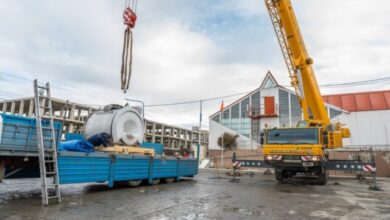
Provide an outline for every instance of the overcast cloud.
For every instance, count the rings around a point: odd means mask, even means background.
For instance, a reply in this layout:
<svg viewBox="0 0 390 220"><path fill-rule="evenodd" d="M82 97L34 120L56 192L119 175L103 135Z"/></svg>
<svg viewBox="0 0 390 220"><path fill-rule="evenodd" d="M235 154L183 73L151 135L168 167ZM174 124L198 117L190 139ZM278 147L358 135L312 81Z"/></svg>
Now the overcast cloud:
<svg viewBox="0 0 390 220"><path fill-rule="evenodd" d="M193 100L249 91L258 87L267 70L271 70L281 85L289 84L286 70L263 0L203 0L199 1L183 0L160 1L156 0L138 0L138 21L135 29L133 74L129 92L125 95L120 91L119 74L124 26L122 22L123 1L102 0L66 1L37 0L0 1L0 98L9 98L17 96L32 96L32 82L2 74L7 73L30 79L38 78L42 82L50 81L53 86L53 96L92 105L105 105L113 102L122 104L125 97L144 100L146 104L154 104ZM375 4L364 0L318 0L304 1L292 0L310 54L314 58L317 77L320 84L338 83L372 79L390 76L390 1L376 0ZM198 124L199 104L147 109L146 116L151 119L187 127ZM389 83L365 86L322 90L324 94L346 92L390 89ZM204 103L204 121L207 125L207 117L219 108L220 100ZM226 104L239 97L225 99Z"/></svg>

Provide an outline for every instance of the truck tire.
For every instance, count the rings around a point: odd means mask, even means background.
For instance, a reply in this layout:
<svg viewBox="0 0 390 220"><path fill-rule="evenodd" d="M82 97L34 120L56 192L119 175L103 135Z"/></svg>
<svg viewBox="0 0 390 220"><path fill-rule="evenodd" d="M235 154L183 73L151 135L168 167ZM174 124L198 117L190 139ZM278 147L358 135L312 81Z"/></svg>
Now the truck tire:
<svg viewBox="0 0 390 220"><path fill-rule="evenodd" d="M166 183L172 183L177 179L173 178L165 178L164 181Z"/></svg>
<svg viewBox="0 0 390 220"><path fill-rule="evenodd" d="M133 187L139 186L142 182L142 180L130 180L132 181L128 181L128 185L132 186Z"/></svg>
<svg viewBox="0 0 390 220"><path fill-rule="evenodd" d="M322 185L326 185L328 180L328 176L329 176L328 170L323 170L321 169L318 175L319 180L319 184Z"/></svg>
<svg viewBox="0 0 390 220"><path fill-rule="evenodd" d="M150 184L152 185L156 185L160 183L160 179L153 179L152 183Z"/></svg>
<svg viewBox="0 0 390 220"><path fill-rule="evenodd" d="M277 182L283 182L283 172L281 171L275 171L275 178Z"/></svg>

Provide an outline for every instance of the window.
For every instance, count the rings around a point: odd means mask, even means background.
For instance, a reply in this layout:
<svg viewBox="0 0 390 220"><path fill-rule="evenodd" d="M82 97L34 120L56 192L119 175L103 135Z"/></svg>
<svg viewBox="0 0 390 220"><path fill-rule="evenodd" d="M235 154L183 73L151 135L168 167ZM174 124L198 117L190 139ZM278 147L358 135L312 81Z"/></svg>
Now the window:
<svg viewBox="0 0 390 220"><path fill-rule="evenodd" d="M218 123L220 123L220 114L218 114L212 118L212 120Z"/></svg>
<svg viewBox="0 0 390 220"><path fill-rule="evenodd" d="M249 97L245 98L241 103L241 117L244 118L248 118L247 109L248 111L249 103Z"/></svg>
<svg viewBox="0 0 390 220"><path fill-rule="evenodd" d="M319 129L317 128L293 128L291 129L281 129L267 130L267 134L266 139L267 144L317 144L319 143L319 139L318 135L319 133Z"/></svg>
<svg viewBox="0 0 390 220"><path fill-rule="evenodd" d="M234 119L239 118L239 109L240 111L239 106L239 104L235 104L231 109L231 118Z"/></svg>
<svg viewBox="0 0 390 220"><path fill-rule="evenodd" d="M291 98L290 97L291 107L291 126L294 127L296 126L298 122L302 120L302 112L301 107L299 103L298 97L296 95L290 94Z"/></svg>
<svg viewBox="0 0 390 220"><path fill-rule="evenodd" d="M281 90L279 90L279 116L280 122L279 126L282 127L290 127L290 120L289 97L289 93L285 91Z"/></svg>
<svg viewBox="0 0 390 220"><path fill-rule="evenodd" d="M223 115L222 124L226 127L230 127L230 109L226 109L228 110L224 110Z"/></svg>
<svg viewBox="0 0 390 220"><path fill-rule="evenodd" d="M240 103L236 104L231 108L231 124L230 128L236 132L240 133L240 118L239 120L240 112L240 108L239 104Z"/></svg>
<svg viewBox="0 0 390 220"><path fill-rule="evenodd" d="M264 83L264 86L261 88L265 88L264 89L276 87L276 85L274 81L269 77L268 77Z"/></svg>
<svg viewBox="0 0 390 220"><path fill-rule="evenodd" d="M331 119L341 114L342 112L339 110L334 109L330 107L329 108L329 114Z"/></svg>
<svg viewBox="0 0 390 220"><path fill-rule="evenodd" d="M250 122L250 118L248 117L247 110L248 106L249 108L249 104L250 102L249 97L246 97L241 103L241 134L242 134L248 137L250 136L251 127Z"/></svg>
<svg viewBox="0 0 390 220"><path fill-rule="evenodd" d="M260 91L257 91L251 95L251 107L256 109L260 109L260 100L261 96L260 95Z"/></svg>

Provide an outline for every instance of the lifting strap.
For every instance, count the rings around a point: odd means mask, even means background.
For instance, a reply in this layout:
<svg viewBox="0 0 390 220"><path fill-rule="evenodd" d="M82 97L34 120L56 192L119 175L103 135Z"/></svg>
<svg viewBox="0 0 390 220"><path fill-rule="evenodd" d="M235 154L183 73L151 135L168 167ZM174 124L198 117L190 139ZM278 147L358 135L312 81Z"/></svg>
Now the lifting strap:
<svg viewBox="0 0 390 220"><path fill-rule="evenodd" d="M122 57L121 74L121 88L125 94L129 87L132 70L132 53L133 39L133 35L131 29L134 28L137 18L135 11L136 7L136 0L132 0L132 8L129 6L127 0L126 3L126 7L124 13L123 12L124 24L127 26L124 33L124 37Z"/></svg>

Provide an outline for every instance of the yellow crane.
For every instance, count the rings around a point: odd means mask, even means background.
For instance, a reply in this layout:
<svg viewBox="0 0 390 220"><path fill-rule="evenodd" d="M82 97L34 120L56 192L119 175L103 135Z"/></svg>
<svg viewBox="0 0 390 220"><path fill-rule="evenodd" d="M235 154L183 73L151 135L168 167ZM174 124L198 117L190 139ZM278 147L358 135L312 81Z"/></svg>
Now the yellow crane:
<svg viewBox="0 0 390 220"><path fill-rule="evenodd" d="M309 56L305 46L293 8L290 0L265 0L266 5L287 66L292 85L299 99L303 115L303 120L294 128L265 129L262 135L263 149L263 153L266 161L275 168L276 181L281 181L298 173L303 173L317 176L322 184L326 184L328 176L325 165L328 159L328 150L343 147L342 138L346 138L350 136L349 129L344 127L339 123L331 123L312 67L313 61Z"/></svg>

